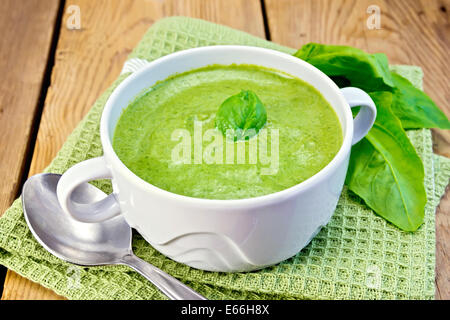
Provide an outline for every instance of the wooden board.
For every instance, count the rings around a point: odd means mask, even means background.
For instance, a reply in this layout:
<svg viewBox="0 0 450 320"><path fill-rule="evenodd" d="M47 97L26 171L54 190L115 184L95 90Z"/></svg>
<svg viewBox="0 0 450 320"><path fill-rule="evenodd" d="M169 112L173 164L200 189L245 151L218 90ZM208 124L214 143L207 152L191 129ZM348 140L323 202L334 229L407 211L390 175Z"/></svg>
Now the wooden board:
<svg viewBox="0 0 450 320"><path fill-rule="evenodd" d="M266 0L265 4L271 40L298 49L305 43L314 42L355 46L370 52L385 52L391 64L409 64L421 66L425 73L424 89L445 113L450 117L450 91L447 78L450 73L449 56L449 42L450 36L448 27L450 4L450 0L384 0ZM438 209L436 219L437 232L436 273L436 298L450 299L450 262L448 257L450 253L450 201L443 199ZM433 130L435 152L450 157L450 131ZM377 5L380 9L380 29L368 30L367 20L371 14L366 12L370 5Z"/></svg>
<svg viewBox="0 0 450 320"><path fill-rule="evenodd" d="M9 207L18 193L29 146L30 137L33 130L33 123L39 107L39 100L43 83L52 41L53 30L60 0L50 0L45 2L38 0L32 0L25 2L19 2L15 0L1 0L0 7L1 16L0 23L0 72L1 76L0 89L0 157L1 161L0 170L0 215Z"/></svg>
<svg viewBox="0 0 450 320"><path fill-rule="evenodd" d="M24 177L25 167L29 164L32 146L36 132L35 128L38 123L38 115L42 107L41 88L46 79L53 36L53 32L59 5L59 0L50 0L45 3L39 0L20 2L13 0L2 0L0 4L0 29L1 33L0 42L0 72L2 79L0 87L0 215L9 207L20 191L21 183ZM0 291L3 286L6 269L0 265Z"/></svg>
<svg viewBox="0 0 450 320"><path fill-rule="evenodd" d="M198 1L122 0L118 1L102 0L72 0L66 3L66 10L68 5L79 5L81 13L81 30L70 30L66 28L66 20L70 15L65 13L58 42L51 82L46 99L30 170L30 175L40 172L47 166L60 148L67 137L98 97L112 82L118 75L127 56L153 22L165 16L183 15L205 19L249 32L255 35L264 37L264 29L260 0L220 0ZM62 299L54 293L8 270L2 299Z"/></svg>

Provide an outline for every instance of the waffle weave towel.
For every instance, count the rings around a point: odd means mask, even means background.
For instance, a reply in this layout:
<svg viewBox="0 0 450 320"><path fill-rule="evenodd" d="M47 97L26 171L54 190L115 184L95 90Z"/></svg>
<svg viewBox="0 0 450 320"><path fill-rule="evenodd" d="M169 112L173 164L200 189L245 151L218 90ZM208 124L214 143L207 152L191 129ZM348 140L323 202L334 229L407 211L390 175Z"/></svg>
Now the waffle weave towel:
<svg viewBox="0 0 450 320"><path fill-rule="evenodd" d="M313 240L308 246L295 256L277 265L260 271L247 273L220 273L200 271L175 262L158 253L136 233L132 244L136 254L180 279L210 299L390 299L434 299L435 253L435 209L448 181L450 173L449 160L432 154L431 134L428 129L407 132L425 164L425 183L428 199L425 214L425 222L416 233L403 232L376 215L357 198L344 189L335 213L330 222ZM51 255L34 240L24 220L19 198L0 218L0 263L28 278L45 286L70 299L162 299L166 298L145 279L127 267L121 266L83 268L66 263ZM130 58L152 60L175 51L201 46L219 44L239 44L266 47L289 53L296 51L232 29L199 20L180 17L162 19L152 26L131 54ZM126 70L97 101L87 115L70 136L46 172L62 173L76 163L102 154L99 136L99 121L103 106L113 89L131 73ZM421 89L422 83L422 72L420 68L407 66L392 67ZM110 184L100 180L96 185L108 193L111 189Z"/></svg>

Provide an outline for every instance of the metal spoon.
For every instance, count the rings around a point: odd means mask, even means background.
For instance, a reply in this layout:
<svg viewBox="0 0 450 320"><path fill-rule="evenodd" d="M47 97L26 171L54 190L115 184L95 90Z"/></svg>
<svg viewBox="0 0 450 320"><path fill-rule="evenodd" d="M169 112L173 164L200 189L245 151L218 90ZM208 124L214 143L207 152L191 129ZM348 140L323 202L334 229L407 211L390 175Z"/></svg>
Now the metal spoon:
<svg viewBox="0 0 450 320"><path fill-rule="evenodd" d="M74 264L86 266L109 265L119 264L131 267L146 278L171 299L178 300L186 299L193 300L206 300L205 298L181 282L159 269L144 261L133 254L131 245L132 233L131 229L121 216L99 223L84 223L75 220L61 209L56 194L56 187L61 175L48 173L31 176L24 185L22 192L22 201L25 218L32 233L39 243L48 251L59 258ZM77 188L73 194L73 200L79 203L84 204L100 200L106 196L100 189L86 183Z"/></svg>

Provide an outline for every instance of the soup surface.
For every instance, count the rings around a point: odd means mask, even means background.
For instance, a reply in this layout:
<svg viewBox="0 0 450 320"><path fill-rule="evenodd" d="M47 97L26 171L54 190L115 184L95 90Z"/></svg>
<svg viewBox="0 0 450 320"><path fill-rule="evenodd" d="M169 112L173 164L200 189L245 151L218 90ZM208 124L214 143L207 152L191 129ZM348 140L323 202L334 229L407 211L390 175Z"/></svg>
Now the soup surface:
<svg viewBox="0 0 450 320"><path fill-rule="evenodd" d="M136 98L123 112L116 126L113 139L113 148L123 163L139 177L155 186L174 193L198 198L217 199L236 199L249 198L273 193L293 186L313 176L330 162L341 147L343 137L339 120L331 106L315 88L299 79L278 71L252 65L213 65L175 75L154 85ZM243 90L252 90L266 107L267 121L262 129L250 139L236 141L226 138L215 126L215 116L223 101Z"/></svg>

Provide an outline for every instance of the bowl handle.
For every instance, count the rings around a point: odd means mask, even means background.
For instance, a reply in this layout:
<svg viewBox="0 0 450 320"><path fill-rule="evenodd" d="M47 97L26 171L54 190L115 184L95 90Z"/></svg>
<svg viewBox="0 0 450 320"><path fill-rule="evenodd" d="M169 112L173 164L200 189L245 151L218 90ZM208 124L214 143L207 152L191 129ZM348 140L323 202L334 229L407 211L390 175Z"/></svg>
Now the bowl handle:
<svg viewBox="0 0 450 320"><path fill-rule="evenodd" d="M354 129L353 134L352 145L353 145L360 141L368 132L372 127L374 123L376 118L377 110L375 104L369 95L364 91L358 88L352 87L342 88L341 90L347 102L351 108L360 106L362 108L354 119Z"/></svg>
<svg viewBox="0 0 450 320"><path fill-rule="evenodd" d="M106 164L104 157L97 157L81 162L68 169L62 176L59 181L57 187L57 195L59 203L63 210L77 220L83 222L100 222L112 218L120 213L120 207L113 193L104 198L96 202L87 204L83 203L78 203L73 199L77 192L77 188L83 184L93 180L102 179L112 179L112 174Z"/></svg>

